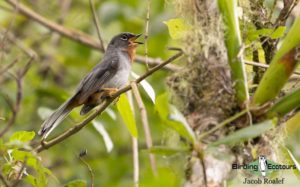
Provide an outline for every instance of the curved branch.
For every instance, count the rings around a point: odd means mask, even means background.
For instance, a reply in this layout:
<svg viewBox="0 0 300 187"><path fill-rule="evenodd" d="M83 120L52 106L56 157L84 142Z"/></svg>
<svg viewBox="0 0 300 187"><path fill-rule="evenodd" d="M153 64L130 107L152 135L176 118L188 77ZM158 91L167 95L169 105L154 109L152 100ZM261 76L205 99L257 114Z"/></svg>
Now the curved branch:
<svg viewBox="0 0 300 187"><path fill-rule="evenodd" d="M102 52L104 52L104 50L98 41L87 34L77 30L71 29L66 28L61 25L54 22L46 18L30 9L14 0L4 0L12 6L18 8L18 12L49 29L60 34L61 35L72 40L80 43L89 47L100 50ZM148 57L148 63L150 66L154 66L158 64L162 63L162 60L158 58L157 59ZM179 69L179 67L175 65L168 65L164 67L164 68L168 70L175 71ZM136 61L140 63L145 63L146 61L146 57L137 55L136 57Z"/></svg>
<svg viewBox="0 0 300 187"><path fill-rule="evenodd" d="M89 116L84 120L56 137L48 141L49 142L42 141L40 145L38 145L35 149L36 152L40 152L53 146L61 142L67 138L73 135L79 131L88 124L95 118L100 114L118 97L123 93L128 92L126 91L131 90L131 85L128 85L120 90L110 98L109 98L102 103L96 110L96 111ZM162 68L171 62L183 55L183 51L179 52L162 63L152 68L147 72L143 75L141 76L137 79L135 81L137 84L151 75L158 70Z"/></svg>

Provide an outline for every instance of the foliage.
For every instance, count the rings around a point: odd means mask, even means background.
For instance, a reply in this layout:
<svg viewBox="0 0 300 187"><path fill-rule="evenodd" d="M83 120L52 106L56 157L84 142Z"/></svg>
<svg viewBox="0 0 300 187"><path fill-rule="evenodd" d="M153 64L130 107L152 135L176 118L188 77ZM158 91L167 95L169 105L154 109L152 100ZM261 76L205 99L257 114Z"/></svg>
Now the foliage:
<svg viewBox="0 0 300 187"><path fill-rule="evenodd" d="M227 55L237 106L224 116L224 121L211 122L215 126L204 129L192 127L185 113L171 103L169 91L164 83L165 78L175 70L180 71L189 65L190 56L186 55L180 63L171 64L177 68L161 69L140 83L140 92L145 109L132 98L123 94L111 105L88 126L56 145L38 152L35 148L44 146L40 138L35 135L43 121L71 95L80 81L97 63L104 55L83 42L80 34L85 33L96 37L97 31L93 22L88 1L73 0L55 1L21 1L30 9L50 20L57 22L74 35L72 40L36 22L21 15L21 11L8 4L10 0L0 1L0 26L4 28L0 35L0 107L0 185L6 183L27 186L41 187L48 186L92 186L91 173L95 175L94 186L133 186L132 136L139 139L138 153L140 177L140 186L181 186L189 174L189 161L194 162L193 158L201 159L212 149L216 157L229 158L230 154L218 154L218 148L233 147L246 151L244 142L248 142L253 153L260 146L258 141L248 141L255 139L265 140L263 135L273 136L273 141L264 141L267 145L276 143L288 162L298 165L300 156L297 150L299 143L299 82L291 80L293 73L298 69L300 36L300 16L294 18L292 25L285 24L287 18L278 23L271 18L281 14L280 10L265 9L271 12L269 23L273 21L274 25L262 24L259 29L250 14L246 7L242 7L244 1L230 0L218 0L218 8L222 18L222 26ZM175 14L174 10L183 8L164 0L152 1L149 7L149 1L106 0L95 2L96 11L100 19L100 29L105 46L116 33L127 31L135 33L148 33L149 37L145 37L148 48L139 47L137 51L146 61L151 60L158 64L173 54L167 47L181 47L183 42L189 45L190 40L185 40L190 33L199 31L186 16ZM252 60L264 62L261 57L269 57L273 60L266 72L262 72L263 77L257 85L253 83L253 74L258 74L257 70L245 67L245 59ZM79 109L75 109L65 121L53 132L54 142L56 136L88 117L79 115ZM147 71L149 67L135 62L130 80L134 80ZM182 93L176 93L183 95L198 89L200 82L195 82ZM264 49L264 44L274 42L274 55ZM145 118L149 123L153 145L149 145L149 136L145 127ZM145 20L147 13L150 13L150 26L147 32ZM83 149L87 150L84 161L77 156ZM153 168L151 156L156 159L156 164ZM238 11L241 7L245 11L240 16ZM175 1L182 6L185 1ZM9 131L1 133L6 126ZM218 82L224 77L215 77ZM204 114L193 114L196 118ZM193 106L197 108L211 106ZM295 174L299 176L299 167ZM73 30L81 30L79 34ZM202 62L197 62L200 67Z"/></svg>

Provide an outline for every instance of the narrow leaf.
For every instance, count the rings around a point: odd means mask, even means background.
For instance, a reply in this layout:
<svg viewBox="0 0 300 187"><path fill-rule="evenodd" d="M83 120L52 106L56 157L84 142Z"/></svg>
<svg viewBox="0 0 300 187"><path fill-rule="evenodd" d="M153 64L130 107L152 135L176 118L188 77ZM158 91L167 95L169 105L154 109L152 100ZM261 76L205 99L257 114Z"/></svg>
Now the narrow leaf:
<svg viewBox="0 0 300 187"><path fill-rule="evenodd" d="M282 116L286 114L294 109L295 109L300 106L300 88L286 95L273 105L268 112L268 116L272 117L277 116Z"/></svg>
<svg viewBox="0 0 300 187"><path fill-rule="evenodd" d="M299 33L300 27L300 16L294 23L292 27L283 41L281 46L272 60L270 66L264 75L254 95L253 100L253 105L260 105L273 99L276 97L289 78L291 76L299 61L300 41L300 37Z"/></svg>
<svg viewBox="0 0 300 187"><path fill-rule="evenodd" d="M288 148L286 148L287 151L289 155L296 167L298 171L299 173L300 171L300 165L296 158L294 156Z"/></svg>
<svg viewBox="0 0 300 187"><path fill-rule="evenodd" d="M104 111L115 121L117 118L116 113L110 108L108 108Z"/></svg>
<svg viewBox="0 0 300 187"><path fill-rule="evenodd" d="M171 156L178 153L185 153L189 151L189 149L185 148L187 149L181 148L173 148L161 146L154 146L150 148L150 152L154 154L157 154L165 156Z"/></svg>
<svg viewBox="0 0 300 187"><path fill-rule="evenodd" d="M113 148L113 143L108 133L100 122L94 120L92 123L93 123L93 125L95 128L99 133L102 137L104 141L107 151L107 152L111 152Z"/></svg>
<svg viewBox="0 0 300 187"><path fill-rule="evenodd" d="M225 144L232 145L246 141L249 139L254 138L259 136L265 132L269 130L276 124L276 120L268 120L258 124L249 126L240 130L236 131L217 141L211 144L212 146L216 146L221 144Z"/></svg>
<svg viewBox="0 0 300 187"><path fill-rule="evenodd" d="M164 123L166 125L170 127L176 131L183 137L189 140L193 143L195 142L195 135L193 131L186 121L183 116L175 107L171 107L168 102L168 95L169 94L165 93L163 94L158 96L157 98L155 107Z"/></svg>
<svg viewBox="0 0 300 187"><path fill-rule="evenodd" d="M150 84L151 83L147 82L145 79L140 82L140 83L143 88L147 94L150 98L153 103L155 104L155 100L156 96L155 92L153 88ZM131 74L135 79L139 78L139 75L135 74L137 73L131 72Z"/></svg>
<svg viewBox="0 0 300 187"><path fill-rule="evenodd" d="M128 99L125 94L122 94L120 97L118 102L117 103L117 107L126 126L130 133L133 137L137 137L138 135L136 124L133 112L130 106Z"/></svg>

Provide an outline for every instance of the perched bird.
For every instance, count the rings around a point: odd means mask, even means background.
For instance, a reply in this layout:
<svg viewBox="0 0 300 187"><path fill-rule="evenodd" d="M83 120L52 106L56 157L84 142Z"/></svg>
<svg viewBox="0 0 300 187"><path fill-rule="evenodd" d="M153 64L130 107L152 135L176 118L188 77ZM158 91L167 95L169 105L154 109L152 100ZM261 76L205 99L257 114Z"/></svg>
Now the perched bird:
<svg viewBox="0 0 300 187"><path fill-rule="evenodd" d="M76 107L83 105L79 114L83 115L87 113L102 102L106 98L111 96L118 91L117 90L126 85L131 70L131 66L134 59L135 54L135 50L138 45L143 43L135 41L141 34L136 35L128 32L124 32L117 35L113 37L108 46L101 63L97 64L92 71L85 76L81 81L74 95L70 98L57 109L49 118L44 121L38 134L46 138L54 128L58 126L71 111Z"/></svg>

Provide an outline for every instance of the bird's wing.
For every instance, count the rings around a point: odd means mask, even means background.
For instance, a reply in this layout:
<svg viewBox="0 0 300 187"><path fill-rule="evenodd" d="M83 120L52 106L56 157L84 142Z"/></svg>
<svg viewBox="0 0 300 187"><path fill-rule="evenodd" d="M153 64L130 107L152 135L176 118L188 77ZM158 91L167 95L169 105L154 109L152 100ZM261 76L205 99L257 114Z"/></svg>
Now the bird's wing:
<svg viewBox="0 0 300 187"><path fill-rule="evenodd" d="M75 96L79 103L81 103L85 101L88 97L100 89L103 85L107 81L114 76L118 68L118 60L120 60L116 57L114 58L106 59L104 58L102 62L103 63L98 64L86 77L82 80L77 89L76 96Z"/></svg>

